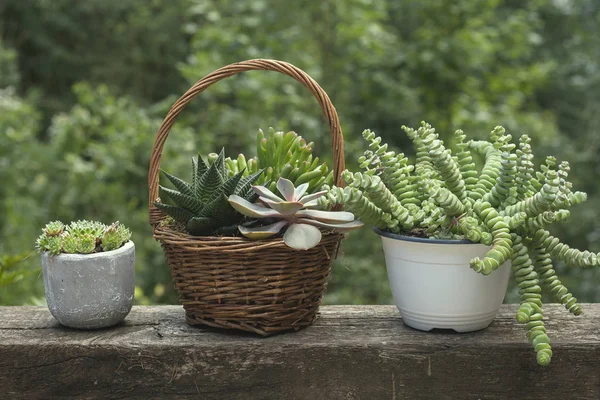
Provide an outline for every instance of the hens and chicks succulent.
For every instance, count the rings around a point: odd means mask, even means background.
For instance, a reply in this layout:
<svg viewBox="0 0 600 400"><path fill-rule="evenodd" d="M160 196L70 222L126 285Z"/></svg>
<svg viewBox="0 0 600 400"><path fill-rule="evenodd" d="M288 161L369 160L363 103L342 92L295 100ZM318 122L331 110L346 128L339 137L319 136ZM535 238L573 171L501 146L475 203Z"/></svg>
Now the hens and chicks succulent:
<svg viewBox="0 0 600 400"><path fill-rule="evenodd" d="M54 221L49 223L43 228L42 233L36 241L36 247L41 252L48 252L53 255L57 255L62 253L71 254L86 254L111 251L119 248L131 238L131 232L125 226L120 224L118 221L108 226L100 222L80 220L66 225L59 221Z"/></svg>

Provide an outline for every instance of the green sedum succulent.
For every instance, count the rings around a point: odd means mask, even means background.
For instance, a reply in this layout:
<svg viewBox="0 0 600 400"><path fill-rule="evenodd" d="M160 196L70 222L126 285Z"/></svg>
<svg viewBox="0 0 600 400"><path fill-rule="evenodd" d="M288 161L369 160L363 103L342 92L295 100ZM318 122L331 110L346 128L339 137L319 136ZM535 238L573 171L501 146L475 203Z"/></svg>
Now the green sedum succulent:
<svg viewBox="0 0 600 400"><path fill-rule="evenodd" d="M259 129L256 140L256 150L257 156L247 159L242 153L235 159L225 158L225 164L230 177L242 172L242 176L247 176L262 170L266 172L256 180L256 184L267 186L271 191L275 191L278 179L282 177L291 181L297 186L308 182L307 193L312 193L319 190L323 184L333 184L333 172L328 170L326 163L319 163L319 158L312 155L314 147L314 142L307 143L301 136L292 131L285 133L269 128L266 135ZM217 159L217 155L213 153L208 158L209 163Z"/></svg>
<svg viewBox="0 0 600 400"><path fill-rule="evenodd" d="M155 206L176 222L182 224L190 235L205 236L216 234L234 234L237 230L237 225L242 222L244 216L238 213L229 205L228 198L232 194L251 202L255 201L257 197L252 189L252 185L262 173L262 170L243 177L245 170L239 172L229 178L225 165L224 149L215 157L209 165L200 156L192 159L192 183L188 183L174 176L162 171L177 190L175 190L160 186L161 192L172 200L176 205L165 204L160 202L154 202Z"/></svg>
<svg viewBox="0 0 600 400"><path fill-rule="evenodd" d="M563 162L558 165L554 157L547 157L538 170L534 171L533 156L529 137L523 134L517 147L502 126L493 129L488 141L465 141L466 137L459 129L454 135L457 151L454 155L444 144L431 126L424 122L418 130L402 127L416 148L416 162L412 165L404 154L388 151L388 145L368 129L362 133L369 147L358 161L362 172L343 171L342 177L347 184L345 188L331 187L318 203L324 209L341 204L364 221L390 232L444 239L465 239L492 246L485 257L472 259L470 265L474 271L487 275L509 260L519 289L520 304L517 316L518 322L526 325L528 338L534 347L538 364L545 366L551 361L552 351L543 321L542 290L564 305L569 312L579 316L581 308L577 301L556 275L552 258L576 267L600 267L600 254L573 249L551 235L547 228L552 222L566 220L570 214L568 208L586 200L586 193L572 191L572 184L568 181L569 163ZM477 170L471 153L479 154L484 160L482 168Z"/></svg>
<svg viewBox="0 0 600 400"><path fill-rule="evenodd" d="M131 233L125 226L121 225L118 221L108 226L96 221L91 221L81 220L65 226L61 221L56 221L48 223L37 240L35 245L40 252L48 252L53 255L57 255L62 253L71 254L88 254L98 252L115 250L131 239Z"/></svg>
<svg viewBox="0 0 600 400"><path fill-rule="evenodd" d="M241 224L238 228L241 234L250 239L265 239L278 234L285 229L283 240L289 247L299 250L305 250L316 246L321 240L322 236L320 228L341 232L345 232L362 227L362 223L354 219L354 215L350 212L338 211L326 211L311 209L317 206L317 199L327 193L323 191L311 194L307 194L309 183L303 183L296 188L292 182L284 178L279 178L275 185L282 197L278 196L264 186L254 186L253 188L262 204L254 204L236 195L229 196L229 201L236 210L250 218L269 220L269 224L264 226L248 227Z"/></svg>

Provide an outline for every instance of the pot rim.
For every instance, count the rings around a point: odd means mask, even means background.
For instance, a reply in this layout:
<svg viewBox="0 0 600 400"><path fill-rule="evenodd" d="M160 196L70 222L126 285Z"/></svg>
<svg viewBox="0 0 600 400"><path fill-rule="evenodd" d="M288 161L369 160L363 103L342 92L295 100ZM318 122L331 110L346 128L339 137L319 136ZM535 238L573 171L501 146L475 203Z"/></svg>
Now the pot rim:
<svg viewBox="0 0 600 400"><path fill-rule="evenodd" d="M422 238L414 237L383 231L375 227L374 226L373 231L378 235L392 239L403 241L413 242L425 244L448 245L479 245L482 243L476 243L469 240L461 240L439 239Z"/></svg>
<svg viewBox="0 0 600 400"><path fill-rule="evenodd" d="M111 251L86 254L75 254L63 253L56 255L52 255L47 252L41 253L42 257L53 258L59 258L63 260L78 261L84 261L97 259L106 257L111 256L115 256L123 254L128 252L135 247L133 241L128 240L124 245L117 249L111 250Z"/></svg>

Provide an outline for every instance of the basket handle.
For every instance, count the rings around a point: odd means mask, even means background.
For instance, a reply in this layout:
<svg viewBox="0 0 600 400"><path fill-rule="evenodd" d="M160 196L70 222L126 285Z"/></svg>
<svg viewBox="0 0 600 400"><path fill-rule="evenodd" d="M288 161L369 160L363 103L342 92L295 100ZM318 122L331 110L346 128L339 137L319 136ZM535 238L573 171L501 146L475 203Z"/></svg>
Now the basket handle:
<svg viewBox="0 0 600 400"><path fill-rule="evenodd" d="M314 96L318 101L329 124L333 154L334 185L343 186L341 174L345 167L343 135L336 110L325 91L310 76L300 69L286 62L267 59L255 59L240 62L221 67L198 81L183 95L173 104L162 123L157 133L151 154L148 179L149 193L149 203L150 223L155 224L164 218L164 214L154 206L153 202L158 199L160 162L164 145L170 131L178 116L192 99L213 84L223 79L241 72L253 70L260 70L275 71L290 76L304 85Z"/></svg>

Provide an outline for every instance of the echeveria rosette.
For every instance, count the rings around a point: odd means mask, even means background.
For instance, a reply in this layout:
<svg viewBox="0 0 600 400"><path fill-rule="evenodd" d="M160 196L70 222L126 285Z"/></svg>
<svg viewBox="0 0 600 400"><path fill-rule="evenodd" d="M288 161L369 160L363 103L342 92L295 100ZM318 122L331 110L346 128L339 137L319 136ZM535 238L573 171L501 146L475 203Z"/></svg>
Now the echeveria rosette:
<svg viewBox="0 0 600 400"><path fill-rule="evenodd" d="M260 203L252 203L237 195L230 195L229 202L233 208L242 214L253 219L276 221L264 226L249 227L242 225L238 226L240 233L250 239L266 239L274 236L285 230L283 237L284 242L287 246L299 250L309 249L320 243L322 236L320 228L341 232L345 232L359 228L363 226L361 222L354 219L354 215L350 212L338 211L325 211L313 209L318 206L318 199L328 192L322 191L311 194L305 194L310 184L304 183L295 188L291 181L280 177L276 185L280 195L274 193L264 186L252 186L259 199Z"/></svg>

